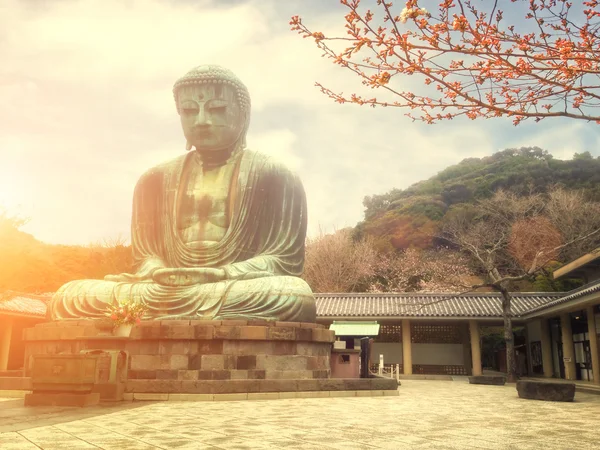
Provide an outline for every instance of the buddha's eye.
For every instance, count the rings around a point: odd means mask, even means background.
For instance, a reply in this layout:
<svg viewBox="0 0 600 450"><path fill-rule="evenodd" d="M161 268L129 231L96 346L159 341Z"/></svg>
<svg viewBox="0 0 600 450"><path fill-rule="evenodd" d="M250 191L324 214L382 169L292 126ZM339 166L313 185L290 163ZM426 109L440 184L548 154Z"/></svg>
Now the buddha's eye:
<svg viewBox="0 0 600 450"><path fill-rule="evenodd" d="M208 102L207 107L210 111L217 112L221 112L225 111L227 107L227 103L222 101L216 101Z"/></svg>
<svg viewBox="0 0 600 450"><path fill-rule="evenodd" d="M181 108L182 113L188 115L193 114L197 114L199 109L198 110L198 105L194 102L187 101L182 103Z"/></svg>

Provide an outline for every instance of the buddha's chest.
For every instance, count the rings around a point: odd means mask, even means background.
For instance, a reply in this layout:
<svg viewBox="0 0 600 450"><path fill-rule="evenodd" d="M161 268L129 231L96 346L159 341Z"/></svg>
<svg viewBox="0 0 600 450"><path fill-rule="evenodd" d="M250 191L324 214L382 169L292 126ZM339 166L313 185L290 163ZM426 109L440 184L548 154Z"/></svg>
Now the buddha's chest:
<svg viewBox="0 0 600 450"><path fill-rule="evenodd" d="M189 244L202 241L219 241L224 235L229 225L229 209L231 184L234 168L231 164L210 171L190 170L183 178L180 190L178 213L178 226L182 239Z"/></svg>

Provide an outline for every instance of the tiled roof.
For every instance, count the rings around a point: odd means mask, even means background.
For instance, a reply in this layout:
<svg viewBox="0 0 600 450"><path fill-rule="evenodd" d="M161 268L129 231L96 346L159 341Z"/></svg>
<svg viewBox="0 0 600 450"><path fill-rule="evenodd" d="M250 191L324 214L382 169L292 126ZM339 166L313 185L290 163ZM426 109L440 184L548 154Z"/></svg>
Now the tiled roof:
<svg viewBox="0 0 600 450"><path fill-rule="evenodd" d="M449 317L467 317L498 318L502 317L500 293L436 294L400 293L344 293L338 294L316 293L317 317L345 318L356 317ZM600 291L600 280L568 293L512 293L512 307L513 317L521 317L596 292ZM17 315L44 318L46 313L46 306L52 294L35 295L31 294L6 293L0 297L0 314Z"/></svg>
<svg viewBox="0 0 600 450"><path fill-rule="evenodd" d="M47 301L51 298L51 294L44 294L40 295L30 294L22 294L12 293L8 292L0 296L0 314L17 315L44 318L46 314L47 305Z"/></svg>
<svg viewBox="0 0 600 450"><path fill-rule="evenodd" d="M475 293L455 295L451 294L429 294L407 293L392 294L368 293L357 293L355 294L315 294L316 300L318 317L437 317L479 317L498 318L502 316L500 293ZM561 297L563 293L513 293L511 308L514 317L519 317L535 308L543 306Z"/></svg>
<svg viewBox="0 0 600 450"><path fill-rule="evenodd" d="M527 310L527 314L535 313L535 312L568 302L569 301L600 291L600 280L596 280L581 287L573 290L560 297L555 299L548 303L543 305L537 306L528 311Z"/></svg>

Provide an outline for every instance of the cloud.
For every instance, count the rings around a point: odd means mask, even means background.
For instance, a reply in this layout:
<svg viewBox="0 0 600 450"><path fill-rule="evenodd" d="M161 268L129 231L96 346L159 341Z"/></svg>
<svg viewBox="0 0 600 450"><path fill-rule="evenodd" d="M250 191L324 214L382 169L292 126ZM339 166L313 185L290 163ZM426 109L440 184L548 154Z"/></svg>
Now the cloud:
<svg viewBox="0 0 600 450"><path fill-rule="evenodd" d="M433 127L409 121L402 110L337 105L313 87L316 80L339 91L350 92L361 84L353 75L321 57L314 43L289 31L288 19L293 13L305 16L315 30L343 33L343 6L319 0L280 2L273 0L228 1L92 0L42 2L4 0L0 5L0 96L4 107L0 112L0 200L32 218L26 229L44 241L78 245L129 233L132 191L137 180L146 169L183 153L185 145L170 90L175 80L197 64L216 63L230 68L248 85L254 106L248 146L282 159L302 176L308 196L310 232L352 225L363 218L362 197L410 185L470 156L483 156L495 150L530 142L567 154L570 148L597 148L597 137L576 139L588 129L564 125L521 128L524 132L513 132L505 122L474 122L459 120Z"/></svg>

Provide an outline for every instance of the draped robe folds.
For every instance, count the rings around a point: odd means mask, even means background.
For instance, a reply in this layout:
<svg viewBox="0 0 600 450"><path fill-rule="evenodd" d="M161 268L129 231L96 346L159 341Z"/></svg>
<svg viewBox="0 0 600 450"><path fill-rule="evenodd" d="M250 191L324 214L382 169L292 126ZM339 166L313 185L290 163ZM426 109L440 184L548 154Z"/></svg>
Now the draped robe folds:
<svg viewBox="0 0 600 450"><path fill-rule="evenodd" d="M247 150L236 155L227 163L236 165L229 190L228 211L229 224L224 236L219 242L207 242L189 247L178 234L178 210L181 206L184 169L195 163L192 152L148 171L139 180L134 193L132 223L132 249L139 273L154 268L223 268L227 280L188 286L168 286L159 284L150 279L122 282L98 280L80 280L69 282L56 292L48 308L49 320L89 317L104 317L108 304L117 301L142 301L148 308L146 319L192 317L217 320L235 318L314 322L316 317L315 301L309 286L299 277L303 269L307 220L305 192L298 177L264 155ZM192 169L196 176L202 176L202 167Z"/></svg>

